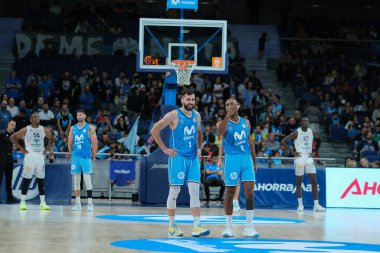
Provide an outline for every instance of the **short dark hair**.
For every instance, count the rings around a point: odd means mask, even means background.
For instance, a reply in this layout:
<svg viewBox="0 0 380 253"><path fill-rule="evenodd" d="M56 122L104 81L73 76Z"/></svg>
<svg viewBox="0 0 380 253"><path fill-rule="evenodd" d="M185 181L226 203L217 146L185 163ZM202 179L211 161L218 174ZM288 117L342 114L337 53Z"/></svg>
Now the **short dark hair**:
<svg viewBox="0 0 380 253"><path fill-rule="evenodd" d="M182 97L186 95L193 95L195 94L193 89L191 89L183 87L181 91L181 95Z"/></svg>
<svg viewBox="0 0 380 253"><path fill-rule="evenodd" d="M78 109L76 113L82 113L86 115L86 113L84 109Z"/></svg>

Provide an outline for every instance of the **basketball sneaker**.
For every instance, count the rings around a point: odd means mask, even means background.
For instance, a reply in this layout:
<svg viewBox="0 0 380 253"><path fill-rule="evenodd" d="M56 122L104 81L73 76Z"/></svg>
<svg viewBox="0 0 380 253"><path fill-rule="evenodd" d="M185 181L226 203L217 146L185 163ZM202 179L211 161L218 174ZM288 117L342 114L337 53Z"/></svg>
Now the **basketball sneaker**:
<svg viewBox="0 0 380 253"><path fill-rule="evenodd" d="M304 210L304 206L303 205L299 205L297 209L297 212L303 212Z"/></svg>
<svg viewBox="0 0 380 253"><path fill-rule="evenodd" d="M238 201L237 200L233 200L233 213L240 213L241 211L241 209Z"/></svg>
<svg viewBox="0 0 380 253"><path fill-rule="evenodd" d="M210 230L203 228L202 224L198 224L200 225L194 226L192 233L192 236L195 237L206 236L210 234Z"/></svg>
<svg viewBox="0 0 380 253"><path fill-rule="evenodd" d="M27 210L26 202L25 201L21 201L20 204L20 210Z"/></svg>
<svg viewBox="0 0 380 253"><path fill-rule="evenodd" d="M313 211L318 212L324 212L325 210L326 209L318 204L316 205L314 205L313 210Z"/></svg>
<svg viewBox="0 0 380 253"><path fill-rule="evenodd" d="M46 211L50 210L50 207L45 203L47 202L41 202L39 206L39 209L42 210L46 210Z"/></svg>
<svg viewBox="0 0 380 253"><path fill-rule="evenodd" d="M233 231L232 226L226 225L226 229L222 232L222 237L226 237L225 238L229 237L233 237Z"/></svg>
<svg viewBox="0 0 380 253"><path fill-rule="evenodd" d="M178 228L176 224L173 224L173 225L169 227L168 234L168 236L183 236L183 231Z"/></svg>
<svg viewBox="0 0 380 253"><path fill-rule="evenodd" d="M74 211L82 211L82 207L80 203L76 203L72 208L71 210Z"/></svg>
<svg viewBox="0 0 380 253"><path fill-rule="evenodd" d="M253 225L246 225L244 228L243 232L243 236L248 237L254 238L258 238L260 236L258 232L254 229Z"/></svg>
<svg viewBox="0 0 380 253"><path fill-rule="evenodd" d="M90 212L94 212L94 207L92 203L90 205L90 202L87 206L87 211Z"/></svg>

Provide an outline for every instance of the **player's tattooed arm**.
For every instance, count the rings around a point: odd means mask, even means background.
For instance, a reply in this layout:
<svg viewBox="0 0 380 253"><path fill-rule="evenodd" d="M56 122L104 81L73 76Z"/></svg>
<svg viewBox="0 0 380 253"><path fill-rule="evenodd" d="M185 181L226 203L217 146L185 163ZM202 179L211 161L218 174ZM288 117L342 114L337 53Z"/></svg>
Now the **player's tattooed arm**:
<svg viewBox="0 0 380 253"><path fill-rule="evenodd" d="M92 160L95 160L96 158L96 154L98 150L98 142L95 129L93 128L95 127L90 126L89 129L89 134L91 141L92 158Z"/></svg>

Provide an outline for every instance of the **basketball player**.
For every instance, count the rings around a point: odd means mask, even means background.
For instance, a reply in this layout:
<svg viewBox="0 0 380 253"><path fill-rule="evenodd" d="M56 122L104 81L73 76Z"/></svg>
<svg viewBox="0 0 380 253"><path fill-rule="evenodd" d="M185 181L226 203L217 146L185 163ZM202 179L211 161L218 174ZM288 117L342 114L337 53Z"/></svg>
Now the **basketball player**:
<svg viewBox="0 0 380 253"><path fill-rule="evenodd" d="M82 209L80 199L80 192L81 172L83 172L83 177L85 182L87 193L88 199L87 212L93 212L94 210L92 199L92 184L91 180L92 168L92 160L94 162L98 146L96 134L94 128L85 122L86 116L85 112L82 108L77 111L77 119L78 123L71 127L69 132L68 145L69 152L71 155L71 174L73 175L74 187L75 194L76 198L75 205L72 207L72 211L81 211Z"/></svg>
<svg viewBox="0 0 380 253"><path fill-rule="evenodd" d="M309 121L307 117L303 117L301 120L301 126L289 135L283 138L281 142L293 155L295 157L295 166L296 184L296 188L298 200L298 207L297 211L302 212L304 208L302 200L302 181L305 171L309 176L312 187L313 196L314 200L314 211L323 211L326 209L319 205L318 198L318 190L316 174L316 169L313 161L312 154L313 133L309 126ZM295 139L295 150L291 150L287 144L289 141Z"/></svg>
<svg viewBox="0 0 380 253"><path fill-rule="evenodd" d="M182 107L166 114L153 128L151 132L154 139L165 154L169 155L168 165L168 174L170 187L167 202L167 211L169 218L169 227L168 236L182 236L183 232L178 228L175 222L175 217L176 201L182 185L187 182L190 198L190 207L192 211L194 222L194 227L192 232L192 236L196 237L209 235L210 231L202 227L200 220L200 202L199 198L200 182L200 165L198 157L201 151L202 139L200 114L194 110L195 98L194 91L189 89L183 88L181 95L181 99ZM169 125L171 132L169 143L169 148L164 144L160 135L160 131Z"/></svg>
<svg viewBox="0 0 380 253"><path fill-rule="evenodd" d="M40 198L40 203L39 210L50 210L45 201L45 189L44 185L45 171L45 164L44 151L50 150L53 143L53 137L51 129L44 129L44 127L40 125L40 118L37 112L30 115L31 125L28 126L21 129L10 137L10 139L13 143L25 156L24 160L22 177L23 177L21 185L21 195L20 210L27 210L26 201L26 197L31 180L34 174L36 176ZM19 144L19 140L24 138L25 144L25 148ZM45 148L44 142L45 136L49 141Z"/></svg>
<svg viewBox="0 0 380 253"><path fill-rule="evenodd" d="M257 233L253 226L254 204L254 193L255 173L257 172L257 168L255 148L250 133L250 125L249 121L243 118L238 116L239 104L235 99L230 98L226 102L226 107L227 113L224 119L218 126L218 134L224 139L222 141L225 154L224 166L225 172L225 178L226 192L224 206L226 218L226 228L222 233L222 237L233 237L232 221L233 205L233 200L239 180L243 183L246 202L246 224L243 232L243 236L250 237L259 237L259 233Z"/></svg>

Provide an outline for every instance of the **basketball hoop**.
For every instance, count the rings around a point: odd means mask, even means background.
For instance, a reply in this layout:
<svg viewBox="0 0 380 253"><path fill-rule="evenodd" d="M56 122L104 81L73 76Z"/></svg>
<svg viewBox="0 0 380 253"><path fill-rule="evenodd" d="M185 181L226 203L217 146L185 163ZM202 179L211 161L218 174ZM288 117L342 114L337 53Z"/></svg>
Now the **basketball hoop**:
<svg viewBox="0 0 380 253"><path fill-rule="evenodd" d="M173 60L171 63L175 70L177 75L177 82L179 86L186 85L190 85L190 80L191 74L194 69L196 65L196 62L191 60Z"/></svg>

